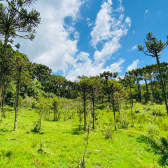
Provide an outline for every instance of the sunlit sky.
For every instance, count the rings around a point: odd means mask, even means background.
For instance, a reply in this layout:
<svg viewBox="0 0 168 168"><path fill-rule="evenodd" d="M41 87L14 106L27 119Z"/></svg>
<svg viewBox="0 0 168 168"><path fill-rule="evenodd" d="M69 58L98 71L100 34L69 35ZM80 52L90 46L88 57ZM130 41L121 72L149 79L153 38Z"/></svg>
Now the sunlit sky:
<svg viewBox="0 0 168 168"><path fill-rule="evenodd" d="M50 67L54 74L64 76L69 80L75 81L78 75L95 76L104 71L118 72L121 77L125 74L126 71L146 66L146 64L156 64L156 59L145 55L136 48L138 44L144 44L144 40L148 32L152 32L157 38L166 41L166 35L168 35L168 0L98 0L39 0L34 4L33 8L40 12L42 22L37 29L36 38L32 41L21 39L14 40L21 44L20 52L25 53L29 58L33 62L44 64ZM161 62L168 62L168 49L166 48L162 53L161 58Z"/></svg>

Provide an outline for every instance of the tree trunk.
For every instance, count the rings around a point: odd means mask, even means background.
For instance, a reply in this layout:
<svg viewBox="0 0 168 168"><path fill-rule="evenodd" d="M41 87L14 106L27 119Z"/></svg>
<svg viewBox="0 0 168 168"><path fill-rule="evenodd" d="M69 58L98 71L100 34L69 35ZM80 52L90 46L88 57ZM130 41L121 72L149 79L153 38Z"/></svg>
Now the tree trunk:
<svg viewBox="0 0 168 168"><path fill-rule="evenodd" d="M153 86L153 82L151 78L151 84L152 96L154 102L155 97L154 96Z"/></svg>
<svg viewBox="0 0 168 168"><path fill-rule="evenodd" d="M112 104L114 116L114 120L115 128L115 132L117 130L116 121L116 112L115 107L114 96L114 92L113 83L111 89L112 93L111 91L112 95Z"/></svg>
<svg viewBox="0 0 168 168"><path fill-rule="evenodd" d="M130 82L129 80L130 90L130 97L131 105L131 109L132 123L132 127L134 127L134 122L133 109L132 111L133 105L132 93L131 86Z"/></svg>
<svg viewBox="0 0 168 168"><path fill-rule="evenodd" d="M156 58L159 72L160 76L160 81L162 88L163 95L164 97L165 103L167 114L168 116L168 111L167 98L164 84L162 76L162 73L160 67L159 57L156 52L155 56L156 54Z"/></svg>
<svg viewBox="0 0 168 168"><path fill-rule="evenodd" d="M93 110L93 117L92 115L93 119L93 131L95 128L95 104L93 103L95 103L94 90L93 88L92 91L92 96Z"/></svg>
<svg viewBox="0 0 168 168"><path fill-rule="evenodd" d="M19 74L16 88L16 93L15 108L15 116L14 127L13 131L15 131L17 129L17 125L18 113L18 108L19 100L20 90L21 76L21 67L19 67Z"/></svg>
<svg viewBox="0 0 168 168"><path fill-rule="evenodd" d="M58 120L57 115L56 117L57 111L56 102L54 102L54 121L57 121Z"/></svg>
<svg viewBox="0 0 168 168"><path fill-rule="evenodd" d="M149 96L148 88L147 81L148 80L144 79L145 80L146 88L147 96L145 98L146 104L148 101L148 94Z"/></svg>
<svg viewBox="0 0 168 168"><path fill-rule="evenodd" d="M139 96L139 100L141 103L141 91L139 81L137 81L138 88Z"/></svg>
<svg viewBox="0 0 168 168"><path fill-rule="evenodd" d="M86 119L86 91L84 87L83 97L84 95L84 101L83 99L84 103L83 105L84 107L84 129L86 132L86 124L87 126Z"/></svg>
<svg viewBox="0 0 168 168"><path fill-rule="evenodd" d="M1 73L0 88L0 98L3 99L4 95L3 96L4 91L2 90L4 90L5 78L5 68L4 61L6 54L8 40L9 36L7 35L5 35L4 45L1 59L2 63L1 68ZM0 103L0 114L1 114L3 102L3 100L1 100ZM7 31L8 33L9 28L8 26Z"/></svg>

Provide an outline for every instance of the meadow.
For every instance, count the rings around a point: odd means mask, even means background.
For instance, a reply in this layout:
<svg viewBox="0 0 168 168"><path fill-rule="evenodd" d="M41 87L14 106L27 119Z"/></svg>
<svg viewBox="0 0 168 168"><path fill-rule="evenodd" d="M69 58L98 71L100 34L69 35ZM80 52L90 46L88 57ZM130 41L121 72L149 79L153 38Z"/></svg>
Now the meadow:
<svg viewBox="0 0 168 168"><path fill-rule="evenodd" d="M161 167L158 162L161 156L157 154L147 139L147 137L159 142L161 136L167 138L168 125L167 124L168 120L166 114L165 106L153 104L143 105L136 103L133 108L134 116L134 127L131 127L131 115L130 110L127 106L118 113L116 117L117 127L117 131L114 131L114 126L113 113L110 108L96 109L96 116L97 118L95 128L96 129L92 130L92 123L86 125L89 131L84 132L82 128L83 124L83 120L81 123L81 130L79 126L79 116L76 111L73 111L74 114L70 118L65 120L63 114L65 113L61 113L61 117L59 121L53 121L53 115L51 111L49 118L43 117L41 129L39 133L32 132L35 124L39 119L39 114L36 110L25 108L21 108L18 115L18 127L17 131L13 131L14 111L12 107L8 106L6 108L6 118L2 118L0 122L0 168L27 167L65 168L80 167L83 159L85 159L85 167L88 168L96 167L109 168L113 167L116 168L157 168ZM88 111L87 118L88 123L90 122L91 116Z"/></svg>

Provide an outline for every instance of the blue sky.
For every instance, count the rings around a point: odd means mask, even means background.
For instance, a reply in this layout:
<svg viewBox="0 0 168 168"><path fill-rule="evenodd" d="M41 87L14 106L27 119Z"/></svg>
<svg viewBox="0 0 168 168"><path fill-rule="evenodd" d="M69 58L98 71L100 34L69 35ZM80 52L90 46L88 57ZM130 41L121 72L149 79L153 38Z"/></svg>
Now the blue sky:
<svg viewBox="0 0 168 168"><path fill-rule="evenodd" d="M95 76L104 71L118 72L121 77L125 75L125 71L156 63L155 58L149 57L138 51L137 46L139 44L144 44L144 40L148 32L152 32L157 38L166 41L166 35L168 35L168 24L167 20L168 16L168 12L167 8L168 4L167 0L157 1L159 0L128 0L60 0L40 0L33 6L41 13L42 23L37 30L36 38L32 41L20 39L15 40L21 44L20 52L27 54L31 61L47 65L52 69L54 74L65 76L68 80L74 81L78 75ZM168 62L168 49L166 48L162 53L161 58L161 62L163 61Z"/></svg>

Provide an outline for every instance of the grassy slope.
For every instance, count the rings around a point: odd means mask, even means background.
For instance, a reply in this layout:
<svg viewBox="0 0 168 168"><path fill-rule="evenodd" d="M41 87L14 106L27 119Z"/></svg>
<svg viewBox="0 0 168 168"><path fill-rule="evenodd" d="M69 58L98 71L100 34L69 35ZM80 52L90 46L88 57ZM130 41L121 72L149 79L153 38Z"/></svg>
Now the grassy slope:
<svg viewBox="0 0 168 168"><path fill-rule="evenodd" d="M73 119L65 121L60 121L56 122L50 121L42 121L42 134L38 134L29 131L33 128L33 123L39 118L38 114L31 110L22 109L19 114L18 123L18 130L15 132L12 131L14 118L14 111L7 111L7 118L3 119L0 123L0 168L7 167L48 167L46 168L55 167L76 167L79 163L83 156L84 148L84 137L87 135L82 132L78 131L78 119ZM91 131L89 137L89 143L86 154L86 167L90 168L93 167L112 168L110 167L119 168L147 168L160 167L157 163L157 156L153 153L148 145L144 143L139 142L138 139L142 134L147 134L147 130L143 129L139 129L139 124L135 125L135 128L130 128L126 130L122 129L114 133L113 139L105 139L102 133L103 123L108 122L109 118L112 114L112 113L99 112L100 117L103 113L104 120L99 122L96 131ZM142 110L144 108L137 105L138 109ZM44 152L40 153L40 149L43 149ZM164 135L164 130L160 134Z"/></svg>

